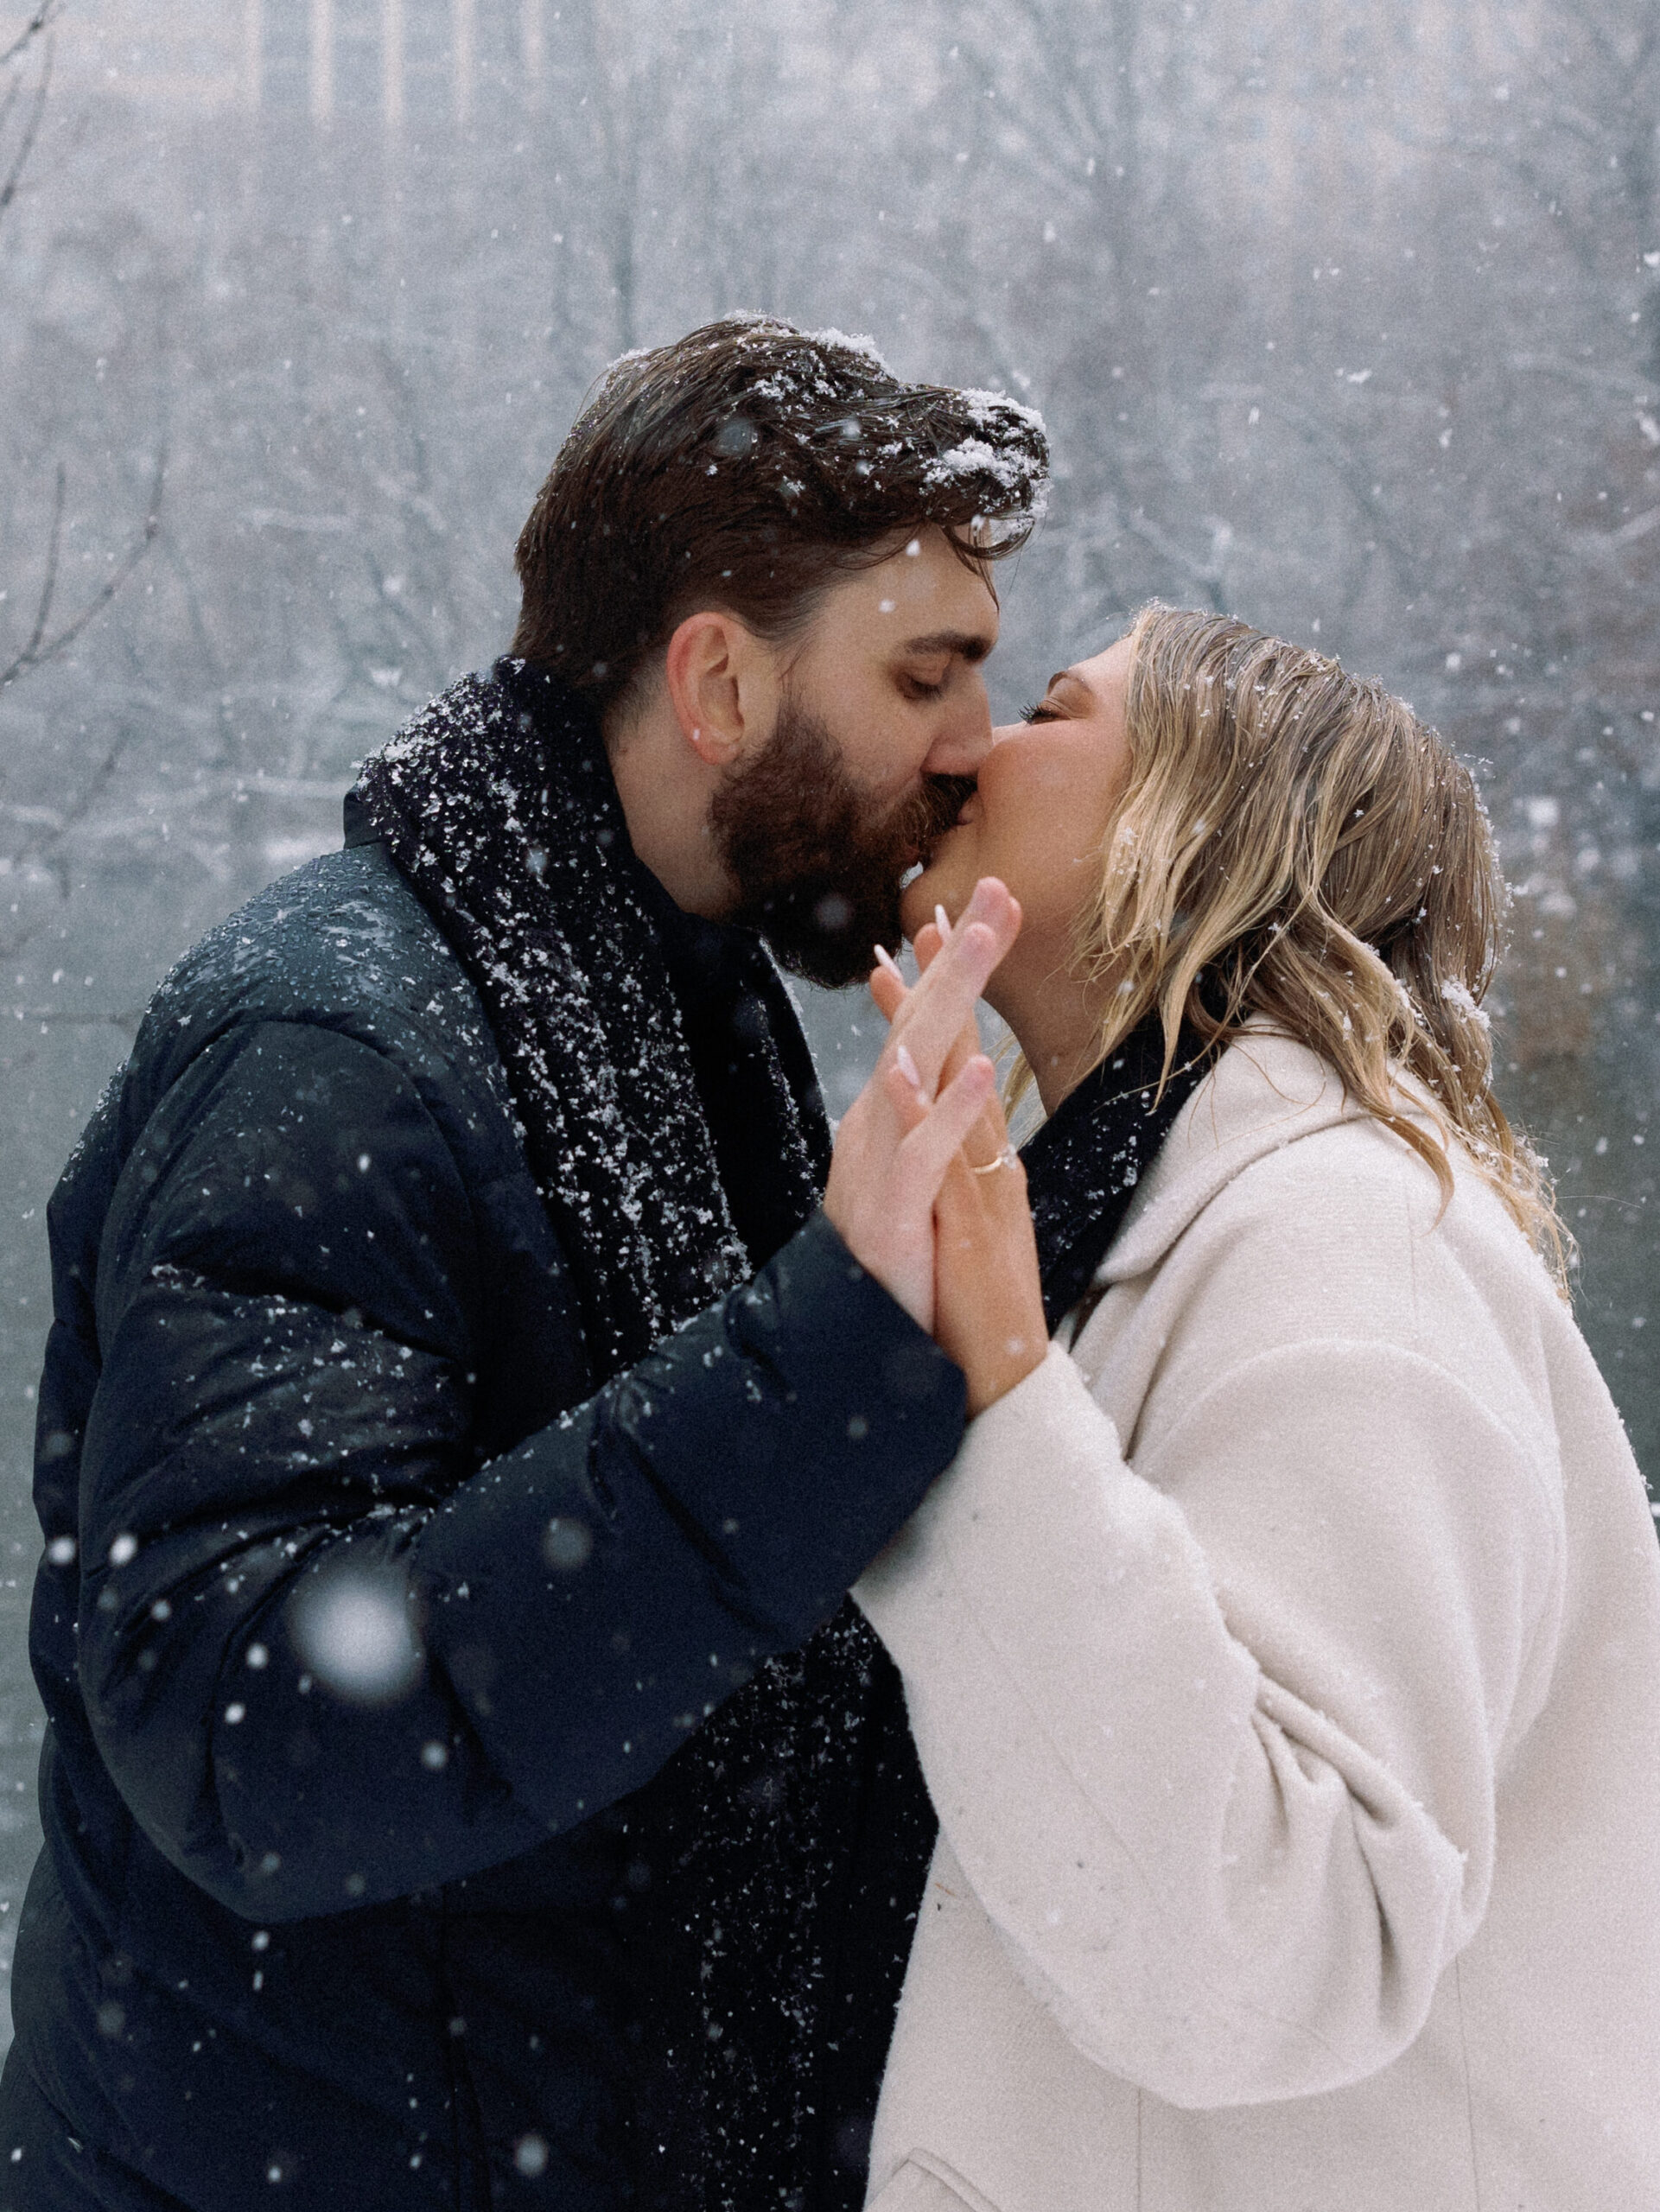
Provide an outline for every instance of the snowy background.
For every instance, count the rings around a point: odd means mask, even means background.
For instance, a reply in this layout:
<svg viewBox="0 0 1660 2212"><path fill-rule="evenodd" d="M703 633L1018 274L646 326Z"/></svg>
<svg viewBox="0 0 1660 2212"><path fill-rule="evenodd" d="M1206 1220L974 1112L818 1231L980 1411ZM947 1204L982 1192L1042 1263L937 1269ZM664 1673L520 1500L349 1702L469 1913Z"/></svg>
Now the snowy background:
<svg viewBox="0 0 1660 2212"><path fill-rule="evenodd" d="M1653 1483L1660 1483L1660 1276L1654 1232L1660 989L1660 15L1652 0L59 0L33 37L35 7L1 1L0 146L0 1961L34 1853L36 1713L23 1647L36 1551L27 1461L47 1298L44 1205L64 1157L164 968L196 935L270 879L333 843L354 760L457 671L488 662L512 626L512 541L585 388L609 356L741 305L873 334L902 373L1004 387L1045 410L1059 466L1052 520L1004 582L1005 639L991 675L1002 718L1148 595L1231 610L1385 676L1479 762L1517 895L1499 1020L1504 1099L1549 1154L1581 1252L1580 1314ZM817 995L809 1011L835 1109L858 1088L875 1025L854 1000Z"/></svg>

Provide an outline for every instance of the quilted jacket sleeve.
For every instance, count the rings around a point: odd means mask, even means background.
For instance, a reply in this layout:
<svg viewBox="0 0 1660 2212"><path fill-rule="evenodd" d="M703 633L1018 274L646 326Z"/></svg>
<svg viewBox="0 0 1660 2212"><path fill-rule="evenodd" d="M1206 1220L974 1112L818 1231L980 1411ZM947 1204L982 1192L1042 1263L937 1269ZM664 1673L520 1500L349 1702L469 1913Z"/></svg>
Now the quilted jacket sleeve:
<svg viewBox="0 0 1660 2212"><path fill-rule="evenodd" d="M237 1027L194 1058L156 1108L121 1172L99 1253L96 1313L101 1368L82 1449L78 1635L80 1681L101 1754L135 1817L170 1860L223 1904L265 1920L307 1916L418 1890L510 1858L639 1787L761 1658L803 1639L911 1510L960 1433L963 1381L817 1217L756 1277L588 1402L483 1466L473 1445L480 1253L469 1196L426 1106L399 1068L366 1044L299 1022Z"/></svg>

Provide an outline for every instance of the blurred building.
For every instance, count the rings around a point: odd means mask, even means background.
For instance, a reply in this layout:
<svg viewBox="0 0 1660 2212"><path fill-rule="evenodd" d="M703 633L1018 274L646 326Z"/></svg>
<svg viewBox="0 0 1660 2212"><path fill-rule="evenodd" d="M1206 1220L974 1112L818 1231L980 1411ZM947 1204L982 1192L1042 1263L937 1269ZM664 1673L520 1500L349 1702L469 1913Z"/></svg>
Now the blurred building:
<svg viewBox="0 0 1660 2212"><path fill-rule="evenodd" d="M1545 5L1542 0L1214 0L1168 22L1163 35L1194 97L1216 117L1225 189L1271 217L1324 202L1358 214L1388 192L1391 175L1417 152L1474 120L1500 121L1511 67L1536 44ZM72 0L57 30L67 73L144 105L308 116L315 122L378 116L389 124L473 121L481 81L496 79L533 92L544 79L561 12L553 0ZM0 48L26 18L16 0L0 0Z"/></svg>
<svg viewBox="0 0 1660 2212"><path fill-rule="evenodd" d="M409 121L472 121L480 74L512 77L533 86L543 72L552 0L80 0L60 22L57 34L66 75L141 104L206 111L239 109L304 114L321 124L345 115L379 116L394 127ZM17 10L0 7L0 47Z"/></svg>
<svg viewBox="0 0 1660 2212"><path fill-rule="evenodd" d="M1365 220L1384 212L1392 185L1416 159L1456 136L1484 138L1504 126L1516 69L1538 46L1546 11L1543 0L1214 0L1200 18L1199 41L1213 73L1231 184L1263 211L1306 219L1311 207L1324 207L1333 219Z"/></svg>

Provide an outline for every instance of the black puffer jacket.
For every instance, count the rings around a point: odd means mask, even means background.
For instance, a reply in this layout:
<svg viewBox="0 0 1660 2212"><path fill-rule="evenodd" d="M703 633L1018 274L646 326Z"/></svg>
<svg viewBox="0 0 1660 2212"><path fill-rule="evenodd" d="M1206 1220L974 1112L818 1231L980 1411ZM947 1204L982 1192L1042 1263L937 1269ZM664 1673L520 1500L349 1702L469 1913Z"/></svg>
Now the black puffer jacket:
<svg viewBox="0 0 1660 2212"><path fill-rule="evenodd" d="M36 1498L48 1546L34 1606L33 1659L50 1719L41 1793L48 1841L27 1901L13 1978L17 2037L0 2094L0 2207L297 2204L470 2212L519 2203L607 2212L624 2199L633 2042L650 1997L623 1970L638 1890L638 1793L714 1705L821 1624L956 1450L963 1379L815 1217L742 1288L592 1397L557 1244L515 1131L499 1058L475 993L382 848L369 842L300 870L207 938L163 989L53 1201L55 1318L41 1395ZM339 1581L328 1681L288 1599L325 1547ZM743 1134L707 1096L725 1181L742 1183ZM798 1035L779 1040L804 1088L811 1080Z"/></svg>

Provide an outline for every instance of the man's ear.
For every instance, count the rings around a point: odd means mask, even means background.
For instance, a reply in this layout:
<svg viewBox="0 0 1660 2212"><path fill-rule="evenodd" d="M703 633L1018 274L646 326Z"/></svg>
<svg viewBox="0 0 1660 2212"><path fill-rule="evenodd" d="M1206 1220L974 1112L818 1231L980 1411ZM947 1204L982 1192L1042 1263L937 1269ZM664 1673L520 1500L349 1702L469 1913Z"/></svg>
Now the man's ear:
<svg viewBox="0 0 1660 2212"><path fill-rule="evenodd" d="M725 769L754 739L758 693L769 688L762 680L760 642L735 615L707 609L688 617L674 631L666 649L665 674L670 701L684 738L708 767Z"/></svg>

